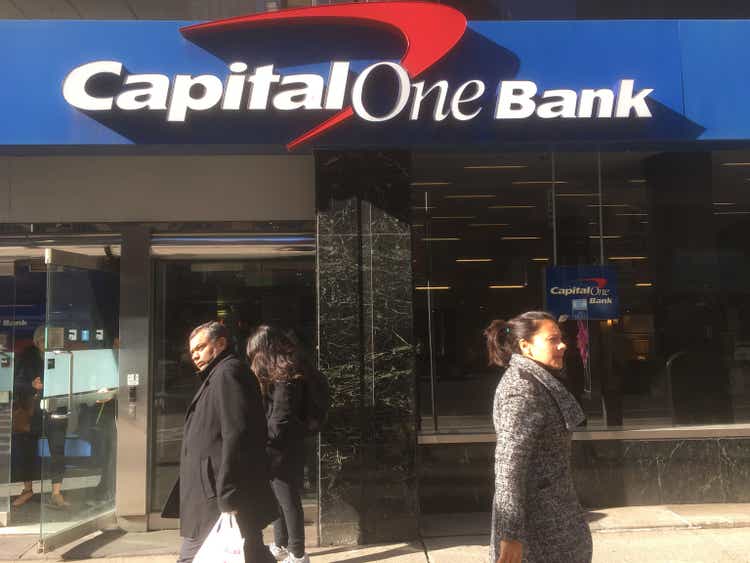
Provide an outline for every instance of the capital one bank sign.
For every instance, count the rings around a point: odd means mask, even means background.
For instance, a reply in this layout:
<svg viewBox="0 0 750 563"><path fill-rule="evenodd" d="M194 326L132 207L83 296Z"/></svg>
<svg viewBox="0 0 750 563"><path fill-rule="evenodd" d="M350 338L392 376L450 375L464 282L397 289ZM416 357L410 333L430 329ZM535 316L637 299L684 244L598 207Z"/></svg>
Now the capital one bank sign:
<svg viewBox="0 0 750 563"><path fill-rule="evenodd" d="M320 123L287 141L287 148L292 149L351 118L371 124L383 124L396 119L409 122L453 123L487 119L494 121L545 120L583 121L588 120L622 120L651 118L650 97L654 90L630 77L620 78L614 87L595 84L579 89L542 89L536 81L486 77L428 80L422 76L455 48L466 32L467 22L461 13L444 5L412 2L386 2L315 7L254 15L188 26L179 30L186 39L195 40L211 33L214 38L228 28L251 32L281 24L289 27L313 24L345 25L350 21L397 30L408 47L400 60L379 60L355 71L352 60L330 60L326 74L307 72L285 72L276 63L251 66L244 60L229 60L224 74L158 73L133 73L122 60L92 60L70 69L62 83L62 94L68 105L95 118L116 112L120 115L150 114L167 124L186 123L203 114L250 117L267 114L322 115ZM117 86L103 93L92 86L106 80L114 81ZM371 101L378 99L377 108Z"/></svg>

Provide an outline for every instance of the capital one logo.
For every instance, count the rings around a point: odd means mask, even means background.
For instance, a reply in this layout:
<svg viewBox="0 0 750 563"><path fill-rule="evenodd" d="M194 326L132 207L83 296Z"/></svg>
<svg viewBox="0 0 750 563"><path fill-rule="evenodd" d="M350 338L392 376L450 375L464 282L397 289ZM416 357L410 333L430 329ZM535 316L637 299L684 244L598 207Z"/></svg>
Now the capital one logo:
<svg viewBox="0 0 750 563"><path fill-rule="evenodd" d="M521 120L534 116L541 119L607 119L648 118L652 116L647 100L653 89L647 88L636 91L634 79L621 79L616 89L602 88L541 90L535 82L522 80L502 80L488 84L479 78L453 83L445 79L428 83L420 77L454 49L466 32L467 19L457 10L440 4L412 2L378 2L314 7L251 15L184 27L180 32L188 39L237 27L265 29L277 25L345 24L351 21L395 29L403 38L407 47L400 61L380 61L367 66L354 78L350 77L351 61L332 60L327 75L308 73L285 74L270 63L252 68L240 60L231 62L223 76L208 74L131 74L126 71L123 62L114 60L91 61L72 69L63 81L62 96L72 107L88 112L164 112L166 122L178 123L187 121L192 113L218 110L222 112L336 112L318 125L289 141L287 146L290 150L353 117L371 123L383 123L404 115L409 121L428 120L439 123L448 120L468 122L488 112L494 120ZM368 94L376 77L385 74L397 86L390 92L377 94L387 97L385 110L378 111L368 106ZM95 95L89 85L100 78L120 78L122 86L114 95Z"/></svg>
<svg viewBox="0 0 750 563"><path fill-rule="evenodd" d="M608 286L608 279L596 277L598 278L582 278L577 280L572 284L566 287L553 286L550 290L551 295L570 296L578 296L605 297L611 296L611 290Z"/></svg>

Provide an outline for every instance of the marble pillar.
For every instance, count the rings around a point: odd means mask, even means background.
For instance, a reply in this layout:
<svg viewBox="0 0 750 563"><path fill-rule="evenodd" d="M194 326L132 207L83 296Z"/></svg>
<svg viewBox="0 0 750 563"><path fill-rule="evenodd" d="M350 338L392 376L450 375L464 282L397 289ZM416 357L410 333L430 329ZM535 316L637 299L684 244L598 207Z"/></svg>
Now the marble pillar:
<svg viewBox="0 0 750 563"><path fill-rule="evenodd" d="M321 436L320 505L321 542L347 544L404 540L416 537L418 518L415 469L416 421L412 311L411 238L409 218L409 153L396 151L316 152L316 181L318 260L318 313L319 365L330 381L332 404L328 421Z"/></svg>

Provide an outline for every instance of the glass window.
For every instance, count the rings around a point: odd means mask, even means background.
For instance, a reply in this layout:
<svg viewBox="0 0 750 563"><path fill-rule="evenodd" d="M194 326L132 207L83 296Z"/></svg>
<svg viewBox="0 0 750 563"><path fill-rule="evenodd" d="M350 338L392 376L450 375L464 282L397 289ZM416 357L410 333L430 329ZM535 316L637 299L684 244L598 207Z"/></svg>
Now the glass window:
<svg viewBox="0 0 750 563"><path fill-rule="evenodd" d="M599 0L451 0L444 3L459 9L471 20L564 20L587 19L708 19L712 18L735 19L750 17L750 8L745 0L728 0L718 3L705 2L704 0L626 0L618 2L603 2Z"/></svg>
<svg viewBox="0 0 750 563"><path fill-rule="evenodd" d="M586 410L588 429L654 428L748 422L748 396L745 379L750 375L750 245L745 235L750 221L750 151L684 152L627 152L513 153L490 155L416 155L412 187L415 294L414 315L418 346L418 374L422 431L489 431L492 396L502 372L488 366L482 332L492 318L508 318L526 310L548 308L547 278L556 279L562 267L605 267L619 304L613 316L577 319L572 310L560 320L568 346L564 382Z"/></svg>
<svg viewBox="0 0 750 563"><path fill-rule="evenodd" d="M94 2L79 2L74 0L67 2L5 2L0 9L0 17L10 19L76 19L99 20L207 20L241 16L258 12L277 10L283 8L310 6L312 1L290 0L234 0L230 2L195 2L187 0L158 0L154 1L132 0L98 0Z"/></svg>

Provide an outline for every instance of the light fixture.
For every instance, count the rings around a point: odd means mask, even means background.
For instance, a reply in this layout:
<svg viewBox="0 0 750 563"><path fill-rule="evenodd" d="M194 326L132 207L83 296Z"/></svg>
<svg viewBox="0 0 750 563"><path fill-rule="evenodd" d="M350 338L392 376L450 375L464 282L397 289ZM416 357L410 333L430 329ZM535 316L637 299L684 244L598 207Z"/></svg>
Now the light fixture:
<svg viewBox="0 0 750 563"><path fill-rule="evenodd" d="M549 258L545 257L536 257L532 258L533 263L534 262L548 262L549 260Z"/></svg>
<svg viewBox="0 0 750 563"><path fill-rule="evenodd" d="M467 227L506 227L510 225L506 223L471 223L467 225L469 226Z"/></svg>
<svg viewBox="0 0 750 563"><path fill-rule="evenodd" d="M442 186L451 185L453 182L445 181L417 181L415 182L411 182L411 186L419 187L420 186Z"/></svg>
<svg viewBox="0 0 750 563"><path fill-rule="evenodd" d="M721 163L721 166L730 167L745 167L750 166L750 162L724 162L726 163Z"/></svg>
<svg viewBox="0 0 750 563"><path fill-rule="evenodd" d="M428 285L424 286L415 286L415 290L420 291L446 291L451 289L451 286L437 286Z"/></svg>
<svg viewBox="0 0 750 563"><path fill-rule="evenodd" d="M728 211L724 212L713 212L714 215L745 215L750 214L750 211Z"/></svg>
<svg viewBox="0 0 750 563"><path fill-rule="evenodd" d="M514 235L512 236L501 236L501 240L511 241L524 240L540 240L543 238L539 236L521 235Z"/></svg>
<svg viewBox="0 0 750 563"><path fill-rule="evenodd" d="M521 204L517 205L498 205L488 206L488 209L531 209L536 207L535 205L525 204Z"/></svg>
<svg viewBox="0 0 750 563"><path fill-rule="evenodd" d="M455 260L455 262L460 263L472 263L483 262L481 263L489 262L493 262L494 260L490 258L460 258Z"/></svg>
<svg viewBox="0 0 750 563"><path fill-rule="evenodd" d="M627 179L628 183L635 184L642 184L647 182L647 180L642 178L634 178L630 179Z"/></svg>
<svg viewBox="0 0 750 563"><path fill-rule="evenodd" d="M445 195L443 199L452 199L456 200L463 199L493 199L497 196L493 194L452 194L450 195Z"/></svg>
<svg viewBox="0 0 750 563"><path fill-rule="evenodd" d="M712 204L715 206L732 206L737 205L736 203L732 202L713 202Z"/></svg>
<svg viewBox="0 0 750 563"><path fill-rule="evenodd" d="M612 256L608 257L609 260L620 261L625 261L646 260L649 258L646 256Z"/></svg>
<svg viewBox="0 0 750 563"><path fill-rule="evenodd" d="M634 284L637 287L652 287L654 283L650 282L638 282Z"/></svg>
<svg viewBox="0 0 750 563"><path fill-rule="evenodd" d="M519 284L507 284L505 285L492 285L488 286L490 290L491 289L523 289L527 286Z"/></svg>
<svg viewBox="0 0 750 563"><path fill-rule="evenodd" d="M462 240L458 237L424 237L423 236L422 241L430 242L443 241L458 241Z"/></svg>
<svg viewBox="0 0 750 563"><path fill-rule="evenodd" d="M568 184L568 181L558 180L518 180L512 182L512 185L546 185L550 184L559 185Z"/></svg>
<svg viewBox="0 0 750 563"><path fill-rule="evenodd" d="M470 165L464 166L464 169L469 170L483 170L506 169L520 169L527 168L527 165L507 164L497 164L495 165Z"/></svg>
<svg viewBox="0 0 750 563"><path fill-rule="evenodd" d="M590 240L591 239L618 239L622 238L622 235L589 235Z"/></svg>

